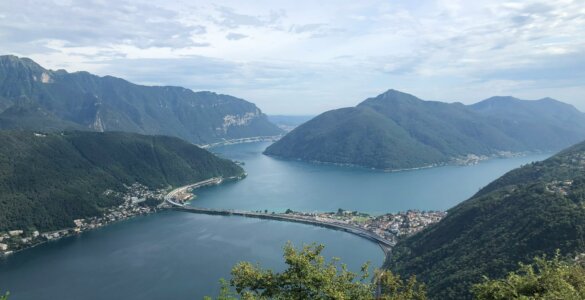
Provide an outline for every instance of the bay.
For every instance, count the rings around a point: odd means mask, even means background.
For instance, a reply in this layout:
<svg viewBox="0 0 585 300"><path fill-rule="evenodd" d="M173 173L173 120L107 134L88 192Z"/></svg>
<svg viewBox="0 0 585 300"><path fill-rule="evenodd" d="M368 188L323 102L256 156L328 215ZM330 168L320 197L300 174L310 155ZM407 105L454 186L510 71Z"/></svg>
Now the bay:
<svg viewBox="0 0 585 300"><path fill-rule="evenodd" d="M339 257L355 272L366 261L379 268L384 260L381 249L377 245L361 238L343 232L301 224L233 217L199 215L180 212L166 212L131 219L73 237L47 243L0 260L0 290L10 290L15 300L44 299L200 299L205 295L216 295L219 287L218 278L228 278L231 267L239 261L252 261L277 270L283 268L282 248L289 240L298 246L313 243L326 244L325 257ZM428 210L447 209L469 197L481 187L512 169L529 162L544 159L549 155L534 155L515 158L489 160L474 166L451 166L421 170L387 173L367 169L315 164L273 158L260 154L269 143L251 143L219 147L210 150L224 157L243 162L248 175L246 179L194 191L198 197L190 205L212 208L281 211L288 209L303 211L333 211L341 208L377 214L415 209Z"/></svg>
<svg viewBox="0 0 585 300"><path fill-rule="evenodd" d="M44 244L0 260L0 287L11 291L11 300L54 299L124 299L128 300L167 299L202 299L204 295L216 296L219 290L218 279L223 278L229 279L229 273L233 265L240 261L250 261L277 270L283 268L282 247L289 241L298 246L313 243L322 243L326 245L324 255L329 258L338 257L352 269L357 271L364 262L370 261L373 266L381 266L384 256L378 245L348 233L302 224L234 217L212 216L178 212L163 212L118 223L74 237Z"/></svg>

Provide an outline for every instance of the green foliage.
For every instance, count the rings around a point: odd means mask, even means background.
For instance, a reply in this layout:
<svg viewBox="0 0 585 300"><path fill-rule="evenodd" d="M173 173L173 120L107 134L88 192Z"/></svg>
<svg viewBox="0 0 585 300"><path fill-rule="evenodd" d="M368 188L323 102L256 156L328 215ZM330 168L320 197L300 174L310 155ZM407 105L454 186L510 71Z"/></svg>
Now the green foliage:
<svg viewBox="0 0 585 300"><path fill-rule="evenodd" d="M7 292L3 295L4 296L0 295L0 300L8 300L10 294L11 293Z"/></svg>
<svg viewBox="0 0 585 300"><path fill-rule="evenodd" d="M472 290L474 295L474 299L481 300L531 299L563 299L567 300L574 299L585 299L585 268L579 264L566 262L561 260L560 256L558 251L552 260L547 260L545 256L536 258L533 264L521 264L518 270L510 273L503 279L493 279L491 280L486 277L482 283L474 285Z"/></svg>
<svg viewBox="0 0 585 300"><path fill-rule="evenodd" d="M518 262L526 263L543 254L553 255L558 248L564 253L575 254L585 251L585 142L566 150L542 162L533 163L510 172L487 186L470 199L449 210L447 216L440 222L397 244L387 266L399 274L414 274L427 284L430 296L436 299L469 299L471 286L481 281L484 275L493 278L501 277L516 269Z"/></svg>
<svg viewBox="0 0 585 300"><path fill-rule="evenodd" d="M106 133L76 132L57 134L38 135L30 132L13 132L1 131L0 136L0 216L0 231L35 228L41 231L55 230L72 226L75 219L100 215L104 208L119 204L121 200L105 193L108 190L123 192L127 189L123 186L138 182L152 189L165 188L171 186L179 186L218 176L228 177L241 175L244 170L230 161L218 158L207 151L175 138L160 136L148 136L126 133Z"/></svg>
<svg viewBox="0 0 585 300"><path fill-rule="evenodd" d="M268 121L266 116L253 104L239 98L207 92L196 92L180 87L153 87L136 85L121 79L108 76L100 77L84 72L68 73L62 70L56 71L46 70L31 60L8 55L0 57L0 128L52 131L69 130L123 131L147 134L159 134L175 136L199 144L215 142L227 139L260 136L278 135L283 131ZM225 126L225 116L249 117L245 125Z"/></svg>
<svg viewBox="0 0 585 300"><path fill-rule="evenodd" d="M423 300L427 299L425 285L418 282L415 276L411 276L406 282L401 279L399 275L395 274L388 270L383 271L377 271L374 280L376 287L376 299L383 300Z"/></svg>
<svg viewBox="0 0 585 300"><path fill-rule="evenodd" d="M229 282L224 279L220 279L220 292L216 300L234 300L238 299L237 294L233 292L231 288L230 287ZM214 299L208 296L207 296L203 298L205 299L203 300L212 300Z"/></svg>
<svg viewBox="0 0 585 300"><path fill-rule="evenodd" d="M381 169L398 169L419 167L450 162L453 158L472 154L494 155L502 150L515 151L556 150L585 139L585 116L572 106L552 100L542 101L524 101L508 99L503 103L487 100L480 105L466 106L459 103L446 103L422 100L408 94L391 90L374 98L367 99L356 107L339 109L326 112L301 125L265 150L266 154L287 158L343 164L357 165ZM508 110L516 113L503 113L496 107L512 105Z"/></svg>
<svg viewBox="0 0 585 300"><path fill-rule="evenodd" d="M301 250L297 250L289 242L284 249L284 257L287 269L280 273L276 273L271 270L266 270L247 262L238 263L232 270L232 278L230 282L233 292L228 286L225 281L221 281L222 285L220 295L217 299L236 299L240 297L244 299L339 299L352 299L415 300L422 300L426 299L424 286L418 283L414 277L405 282L389 271L377 271L373 283L369 282L368 264L364 264L359 274L348 271L346 265L340 264L337 258L327 263L321 253L325 246L319 245L304 246ZM378 296L374 297L376 291Z"/></svg>

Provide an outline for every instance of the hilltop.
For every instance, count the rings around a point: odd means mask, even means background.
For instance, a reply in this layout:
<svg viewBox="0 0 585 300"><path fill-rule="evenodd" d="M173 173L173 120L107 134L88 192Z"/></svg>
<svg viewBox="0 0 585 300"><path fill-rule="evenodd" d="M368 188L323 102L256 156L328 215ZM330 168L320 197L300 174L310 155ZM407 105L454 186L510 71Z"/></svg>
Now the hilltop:
<svg viewBox="0 0 585 300"><path fill-rule="evenodd" d="M493 156L511 152L521 152L556 151L585 139L585 115L570 105L551 99L533 101L521 100L509 97L494 97L473 105L422 100L412 95L394 90L390 90L376 97L367 99L355 107L344 108L326 112L297 127L277 142L267 148L264 154L291 159L355 165L380 169L399 169L423 167L444 164L463 159L470 155Z"/></svg>

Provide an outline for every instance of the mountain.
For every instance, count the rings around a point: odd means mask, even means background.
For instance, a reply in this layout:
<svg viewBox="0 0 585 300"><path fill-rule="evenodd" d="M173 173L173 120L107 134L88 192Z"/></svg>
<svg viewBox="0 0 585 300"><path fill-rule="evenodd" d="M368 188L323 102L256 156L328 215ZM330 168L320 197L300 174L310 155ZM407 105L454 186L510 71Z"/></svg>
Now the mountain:
<svg viewBox="0 0 585 300"><path fill-rule="evenodd" d="M0 57L0 128L6 129L51 130L78 129L96 131L122 131L146 134L155 134L176 136L197 144L205 144L222 140L258 136L270 136L282 134L282 130L268 121L267 117L253 104L235 97L208 92L195 92L181 87L161 86L140 86L112 76L99 77L86 72L69 73L63 70L54 71L45 69L30 59L7 55Z"/></svg>
<svg viewBox="0 0 585 300"><path fill-rule="evenodd" d="M512 171L486 186L471 198L450 209L444 219L419 233L399 242L390 255L386 266L401 274L414 274L427 285L429 293L433 299L470 299L469 289L473 283L479 283L484 275L493 278L501 277L518 268L517 262L530 263L534 257L544 254L552 256L557 248L562 254L572 256L585 251L585 142L565 150L542 162L535 162Z"/></svg>
<svg viewBox="0 0 585 300"><path fill-rule="evenodd" d="M280 128L287 132L288 132L307 121L313 118L315 116L303 115L268 115L268 120L275 124Z"/></svg>
<svg viewBox="0 0 585 300"><path fill-rule="evenodd" d="M110 132L106 133L86 132L73 132L44 134L22 131L0 131L0 214L0 231L33 228L43 231L71 227L74 219L100 215L105 208L120 204L121 199L109 195L106 191L124 192L127 186L138 183L152 189L180 186L218 176L230 177L243 175L243 170L231 161L220 159L207 151L174 137L158 136L147 136L130 133Z"/></svg>
<svg viewBox="0 0 585 300"><path fill-rule="evenodd" d="M488 118L490 123L497 127L507 135L532 149L546 149L555 144L565 147L583 139L583 122L584 114L571 105L549 98L531 101L522 100L512 97L493 97L470 106L470 108Z"/></svg>
<svg viewBox="0 0 585 300"><path fill-rule="evenodd" d="M367 99L355 107L339 109L326 112L303 124L266 149L265 154L292 159L356 165L380 169L396 169L413 168L446 163L470 154L481 155L495 155L505 151L519 152L526 151L551 151L558 150L585 139L585 115L569 105L550 99L531 101L503 98L491 98L471 106L461 104L422 100L412 95L394 90L390 90L378 96Z"/></svg>

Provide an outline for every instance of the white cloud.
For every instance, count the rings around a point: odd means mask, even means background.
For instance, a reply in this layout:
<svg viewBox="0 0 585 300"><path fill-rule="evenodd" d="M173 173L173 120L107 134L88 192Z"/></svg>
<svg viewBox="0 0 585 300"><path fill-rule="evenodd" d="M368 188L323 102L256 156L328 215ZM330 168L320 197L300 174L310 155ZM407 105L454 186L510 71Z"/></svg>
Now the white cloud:
<svg viewBox="0 0 585 300"><path fill-rule="evenodd" d="M215 90L249 98L270 113L317 113L323 110L349 105L390 88L402 89L423 98L473 102L497 93L539 98L538 93L576 104L585 111L583 85L585 78L585 2L577 0L540 1L536 0L489 1L431 0L414 2L408 0L320 1L296 0L276 1L260 0L253 3L233 0L203 1L83 1L79 0L59 1L7 0L0 3L0 52L28 56L49 67L91 71L102 75L110 74L143 83L182 85L190 88Z"/></svg>

